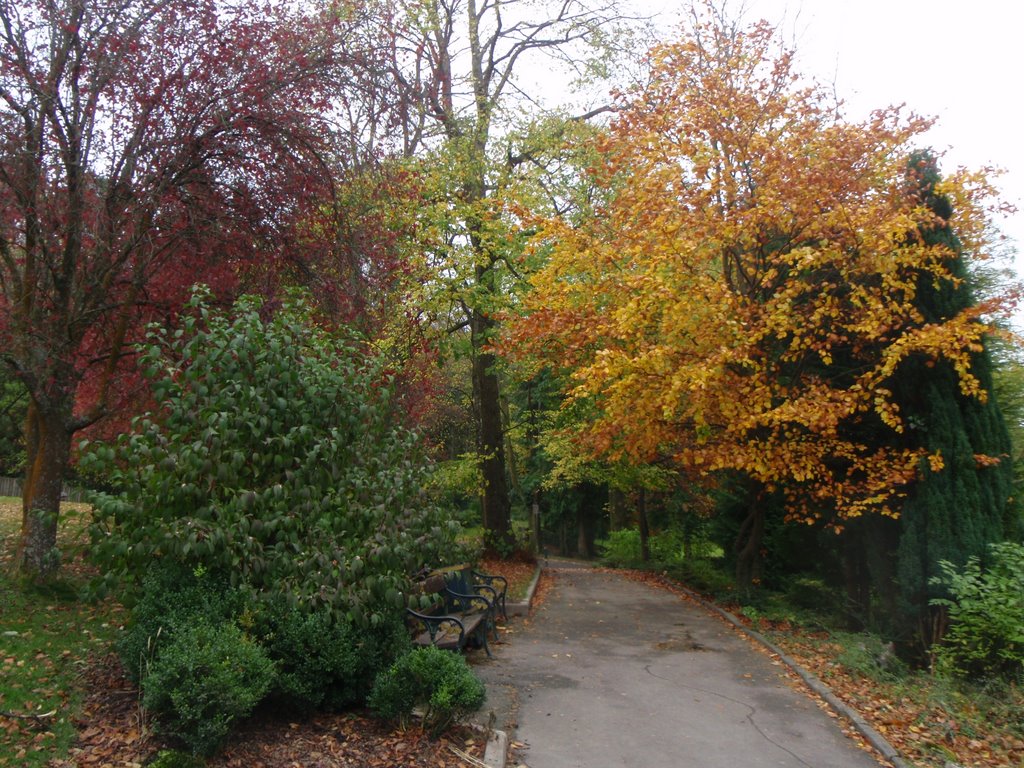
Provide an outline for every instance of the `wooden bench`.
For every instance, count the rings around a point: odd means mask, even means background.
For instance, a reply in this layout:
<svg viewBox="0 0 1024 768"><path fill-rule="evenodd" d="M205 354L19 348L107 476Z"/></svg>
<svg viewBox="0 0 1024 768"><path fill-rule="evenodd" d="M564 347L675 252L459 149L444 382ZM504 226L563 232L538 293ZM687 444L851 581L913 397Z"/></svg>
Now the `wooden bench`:
<svg viewBox="0 0 1024 768"><path fill-rule="evenodd" d="M506 608L506 598L508 586L508 582L506 578L500 575L486 574L469 568L468 572L472 582L478 586L486 586L493 590L495 594L494 605L497 612L501 615L504 620L508 619Z"/></svg>
<svg viewBox="0 0 1024 768"><path fill-rule="evenodd" d="M413 628L413 644L424 646L429 645L448 650L461 651L469 645L482 646L489 657L488 635L492 633L497 640L496 618L499 605L503 611L504 588L500 593L494 586L478 581L474 570L464 565L440 569L431 573L417 583L419 594L432 598L431 606L417 610L411 607L407 608L408 617ZM503 577L491 577L502 581L507 585Z"/></svg>

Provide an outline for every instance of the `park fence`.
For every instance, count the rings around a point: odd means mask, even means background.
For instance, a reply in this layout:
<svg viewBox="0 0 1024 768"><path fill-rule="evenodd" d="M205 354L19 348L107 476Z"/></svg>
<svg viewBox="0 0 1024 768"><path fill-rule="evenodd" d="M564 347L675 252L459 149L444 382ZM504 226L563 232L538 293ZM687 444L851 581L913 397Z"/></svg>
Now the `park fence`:
<svg viewBox="0 0 1024 768"><path fill-rule="evenodd" d="M0 497L11 497L20 498L22 494L23 482L22 478L0 477ZM64 484L62 494L62 499L71 502L81 502L85 501L86 489L68 484Z"/></svg>

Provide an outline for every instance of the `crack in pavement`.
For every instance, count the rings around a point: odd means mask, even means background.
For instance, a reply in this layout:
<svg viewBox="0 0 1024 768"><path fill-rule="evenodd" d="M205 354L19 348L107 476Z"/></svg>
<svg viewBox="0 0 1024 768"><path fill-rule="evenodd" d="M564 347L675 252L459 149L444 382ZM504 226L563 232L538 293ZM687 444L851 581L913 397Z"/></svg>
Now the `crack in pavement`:
<svg viewBox="0 0 1024 768"><path fill-rule="evenodd" d="M651 670L651 665L645 665L644 670L651 676L669 683L680 688L699 692L726 700L749 710L746 719L764 739L782 751L788 754L800 763L808 768L816 768L804 760L798 755L773 739L763 730L754 719L758 709L747 702L735 699L719 692L687 685L655 673Z"/></svg>

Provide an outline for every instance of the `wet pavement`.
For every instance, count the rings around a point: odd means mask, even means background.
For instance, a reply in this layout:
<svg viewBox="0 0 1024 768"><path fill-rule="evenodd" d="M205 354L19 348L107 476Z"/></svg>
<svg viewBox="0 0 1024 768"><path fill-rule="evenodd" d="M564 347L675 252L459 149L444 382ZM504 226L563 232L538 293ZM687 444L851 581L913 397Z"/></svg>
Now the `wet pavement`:
<svg viewBox="0 0 1024 768"><path fill-rule="evenodd" d="M485 717L492 710L496 727L505 729L514 742L523 744L509 764L540 768L602 768L614 766L640 766L648 768L878 768L879 762L842 733L839 723L785 677L785 668L706 610L667 591L608 572L550 562L556 583L530 621L516 620L495 650L495 659L475 661L476 670L489 686Z"/></svg>

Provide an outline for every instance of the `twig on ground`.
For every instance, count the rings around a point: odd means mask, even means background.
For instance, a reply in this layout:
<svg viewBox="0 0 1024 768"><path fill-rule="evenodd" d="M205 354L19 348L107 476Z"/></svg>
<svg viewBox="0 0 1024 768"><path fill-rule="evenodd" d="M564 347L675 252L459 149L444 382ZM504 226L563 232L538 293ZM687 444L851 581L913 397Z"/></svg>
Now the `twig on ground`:
<svg viewBox="0 0 1024 768"><path fill-rule="evenodd" d="M449 750L461 759L478 768L489 768L487 764L452 745L449 745Z"/></svg>
<svg viewBox="0 0 1024 768"><path fill-rule="evenodd" d="M0 717L4 717L12 719L27 720L33 721L36 726L41 726L45 727L47 725L46 720L52 717L57 713L56 709L43 713L19 713L6 710L0 710Z"/></svg>

